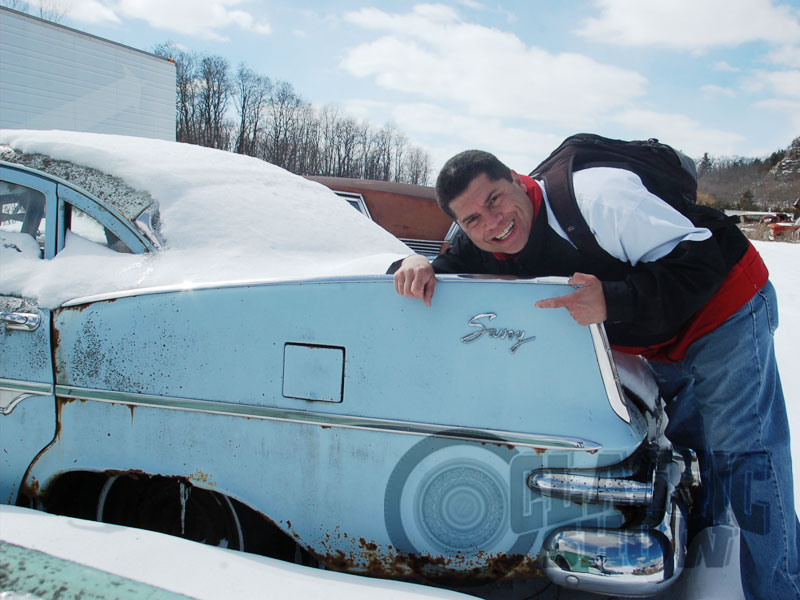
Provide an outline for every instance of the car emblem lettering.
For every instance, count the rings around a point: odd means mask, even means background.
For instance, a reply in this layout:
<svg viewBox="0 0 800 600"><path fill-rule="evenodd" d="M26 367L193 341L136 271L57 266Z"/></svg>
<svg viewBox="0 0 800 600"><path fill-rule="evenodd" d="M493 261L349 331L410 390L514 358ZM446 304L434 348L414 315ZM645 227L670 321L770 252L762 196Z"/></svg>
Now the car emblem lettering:
<svg viewBox="0 0 800 600"><path fill-rule="evenodd" d="M492 338L515 340L515 343L509 348L509 353L514 354L522 344L535 340L535 336L525 337L525 331L505 328L489 328L479 320L486 319L490 321L496 318L496 313L482 313L474 316L467 323L478 330L461 337L460 341L464 343L470 343L476 341L485 334Z"/></svg>

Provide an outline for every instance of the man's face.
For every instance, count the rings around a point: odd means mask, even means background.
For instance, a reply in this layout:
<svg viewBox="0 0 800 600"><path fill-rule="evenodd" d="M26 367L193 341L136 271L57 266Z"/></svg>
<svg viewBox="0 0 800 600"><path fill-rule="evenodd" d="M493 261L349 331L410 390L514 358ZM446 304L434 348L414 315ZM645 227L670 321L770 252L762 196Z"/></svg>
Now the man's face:
<svg viewBox="0 0 800 600"><path fill-rule="evenodd" d="M486 251L514 254L522 250L528 241L533 221L533 205L526 192L525 186L516 173L512 173L512 182L502 179L492 181L483 173L473 179L463 193L454 198L449 205L462 229L477 246Z"/></svg>

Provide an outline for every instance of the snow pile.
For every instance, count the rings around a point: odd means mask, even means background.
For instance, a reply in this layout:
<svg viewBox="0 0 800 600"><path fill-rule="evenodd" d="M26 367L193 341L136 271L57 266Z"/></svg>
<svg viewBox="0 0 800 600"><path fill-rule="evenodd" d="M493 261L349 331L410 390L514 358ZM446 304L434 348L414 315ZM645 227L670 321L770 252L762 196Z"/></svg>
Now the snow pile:
<svg viewBox="0 0 800 600"><path fill-rule="evenodd" d="M466 600L472 596L410 583L375 579L311 568L251 554L213 547L160 533L46 514L24 508L0 505L0 539L63 559L75 562L200 600L258 600L266 598L278 600L308 599L323 600L372 600L376 598L395 600ZM50 597L76 597L81 585L92 583L92 574L83 572L74 585ZM67 579L67 575L42 573L42 589ZM14 595L4 599L4 591L0 586L0 600L35 600L34 596ZM122 592L118 595L109 590L109 597L123 597Z"/></svg>
<svg viewBox="0 0 800 600"><path fill-rule="evenodd" d="M43 306L52 307L76 297L127 289L169 285L187 286L217 281L260 280L336 275L381 274L396 259L412 253L403 243L356 211L324 186L304 179L258 159L192 145L139 138L71 132L0 130L0 144L27 153L37 153L99 170L122 179L133 188L150 194L159 204L161 231L167 242L166 251L153 255L137 256L110 254L103 248L81 243L76 235L68 238L65 251L51 261L25 262L21 252L9 251L1 241L2 292L35 297Z"/></svg>

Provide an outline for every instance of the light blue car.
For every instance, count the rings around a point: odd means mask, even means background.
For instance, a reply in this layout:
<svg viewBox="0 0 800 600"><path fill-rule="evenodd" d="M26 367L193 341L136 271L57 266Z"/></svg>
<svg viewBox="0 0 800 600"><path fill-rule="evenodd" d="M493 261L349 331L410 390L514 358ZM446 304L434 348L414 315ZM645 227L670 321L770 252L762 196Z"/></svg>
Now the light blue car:
<svg viewBox="0 0 800 600"><path fill-rule="evenodd" d="M659 593L682 571L685 546L684 517L698 482L693 454L673 448L665 437L662 404L644 361L611 353L601 326L580 327L563 311L535 310L534 301L570 291L564 280L510 280L441 276L433 307L396 295L391 277L380 274L407 249L324 187L247 157L175 143L86 134L0 131L0 501L54 513L149 529L217 545L353 573L426 582L488 596L500 586L545 575L557 584L591 592L637 597Z"/></svg>

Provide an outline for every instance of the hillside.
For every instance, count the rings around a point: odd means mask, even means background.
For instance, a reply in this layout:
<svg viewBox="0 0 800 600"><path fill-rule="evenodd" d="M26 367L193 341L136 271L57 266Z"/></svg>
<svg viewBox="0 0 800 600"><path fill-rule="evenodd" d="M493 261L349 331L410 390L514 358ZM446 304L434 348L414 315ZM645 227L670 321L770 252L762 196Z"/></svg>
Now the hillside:
<svg viewBox="0 0 800 600"><path fill-rule="evenodd" d="M766 159L755 159L738 157L730 158L716 158L705 155L697 162L698 170L698 200L702 203L711 205L721 209L757 210L776 210L790 212L794 204L800 200L800 137L797 137L787 149L775 152Z"/></svg>

